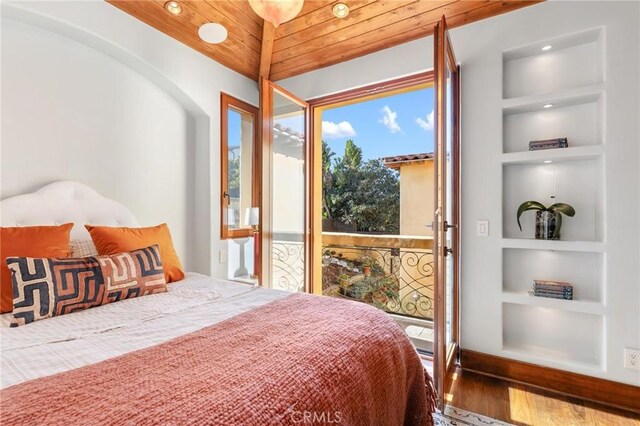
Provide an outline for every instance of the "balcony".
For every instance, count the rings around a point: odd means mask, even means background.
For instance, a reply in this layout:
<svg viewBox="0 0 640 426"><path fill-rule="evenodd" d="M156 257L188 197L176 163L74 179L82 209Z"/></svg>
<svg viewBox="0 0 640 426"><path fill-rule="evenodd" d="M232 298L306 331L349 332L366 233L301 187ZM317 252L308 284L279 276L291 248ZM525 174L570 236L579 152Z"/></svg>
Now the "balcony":
<svg viewBox="0 0 640 426"><path fill-rule="evenodd" d="M370 304L393 314L420 319L433 320L433 268L432 239L423 237L391 236L333 233L323 233L322 270L322 290L324 295L351 299Z"/></svg>
<svg viewBox="0 0 640 426"><path fill-rule="evenodd" d="M419 350L431 353L433 337L432 323L434 312L434 295L432 237L396 236L322 232L322 294L328 296L348 299L372 305L389 313L406 332ZM302 291L304 287L304 245L299 241L281 234L273 244L273 288L291 291Z"/></svg>

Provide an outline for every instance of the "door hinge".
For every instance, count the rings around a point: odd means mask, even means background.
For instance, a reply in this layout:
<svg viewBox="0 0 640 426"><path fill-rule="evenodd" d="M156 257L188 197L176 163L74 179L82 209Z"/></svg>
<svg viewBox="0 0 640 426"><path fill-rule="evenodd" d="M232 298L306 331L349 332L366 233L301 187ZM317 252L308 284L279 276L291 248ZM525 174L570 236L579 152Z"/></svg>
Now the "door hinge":
<svg viewBox="0 0 640 426"><path fill-rule="evenodd" d="M449 248L445 246L444 249L444 255L445 257L449 255L449 254L453 254L453 249L451 248Z"/></svg>

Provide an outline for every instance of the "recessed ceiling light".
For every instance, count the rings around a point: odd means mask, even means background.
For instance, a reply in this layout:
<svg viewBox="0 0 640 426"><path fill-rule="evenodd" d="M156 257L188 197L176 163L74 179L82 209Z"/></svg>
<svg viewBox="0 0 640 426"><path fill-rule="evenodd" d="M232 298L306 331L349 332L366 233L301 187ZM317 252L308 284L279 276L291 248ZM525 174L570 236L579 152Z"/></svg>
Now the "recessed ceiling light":
<svg viewBox="0 0 640 426"><path fill-rule="evenodd" d="M179 15L183 10L182 6L176 1L168 1L164 6L166 10L172 14L177 15Z"/></svg>
<svg viewBox="0 0 640 426"><path fill-rule="evenodd" d="M545 165L546 164L548 164L552 163L552 160L544 160Z"/></svg>
<svg viewBox="0 0 640 426"><path fill-rule="evenodd" d="M206 23L199 27L198 34L202 40L208 43L215 44L221 43L226 40L228 33L226 28L222 25L218 23Z"/></svg>
<svg viewBox="0 0 640 426"><path fill-rule="evenodd" d="M340 18L345 18L349 13L349 7L344 3L339 3L335 4L332 9L332 11L335 17Z"/></svg>
<svg viewBox="0 0 640 426"><path fill-rule="evenodd" d="M550 103L543 105L543 108L548 109L548 108L552 108L554 105L553 103Z"/></svg>
<svg viewBox="0 0 640 426"><path fill-rule="evenodd" d="M543 49L540 50L545 51L549 50L553 47L551 45L547 45L541 48Z"/></svg>

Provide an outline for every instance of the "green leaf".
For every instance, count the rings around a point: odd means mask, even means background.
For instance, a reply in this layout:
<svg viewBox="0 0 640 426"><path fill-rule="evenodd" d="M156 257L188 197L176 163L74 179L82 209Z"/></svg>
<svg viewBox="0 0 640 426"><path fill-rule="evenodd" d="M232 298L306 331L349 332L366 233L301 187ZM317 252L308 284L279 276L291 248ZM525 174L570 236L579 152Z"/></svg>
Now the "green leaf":
<svg viewBox="0 0 640 426"><path fill-rule="evenodd" d="M549 206L548 210L557 212L562 213L570 217L576 216L575 215L575 209L571 206L565 203L557 203L550 206Z"/></svg>
<svg viewBox="0 0 640 426"><path fill-rule="evenodd" d="M536 201L526 201L519 206L517 213L517 222L520 229L522 232L522 227L520 222L520 218L522 214L526 211L531 210L546 210L545 206L542 204Z"/></svg>

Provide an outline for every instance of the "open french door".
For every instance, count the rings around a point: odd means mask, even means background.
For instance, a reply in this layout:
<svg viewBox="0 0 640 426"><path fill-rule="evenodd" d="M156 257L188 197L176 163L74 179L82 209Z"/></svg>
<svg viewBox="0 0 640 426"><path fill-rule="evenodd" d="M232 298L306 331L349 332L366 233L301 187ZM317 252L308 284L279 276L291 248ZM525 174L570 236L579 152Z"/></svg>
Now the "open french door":
<svg viewBox="0 0 640 426"><path fill-rule="evenodd" d="M439 409L444 410L454 375L458 357L459 341L459 254L460 250L459 201L459 125L459 70L449 37L444 16L436 26L434 34L435 104L435 188L434 238L435 322L434 374L439 400Z"/></svg>
<svg viewBox="0 0 640 426"><path fill-rule="evenodd" d="M262 286L295 292L308 292L310 281L310 211L309 204L310 184L309 107L306 102L266 79L260 79L260 104L262 129L262 187L261 191L262 207L260 214L261 254L260 277Z"/></svg>

